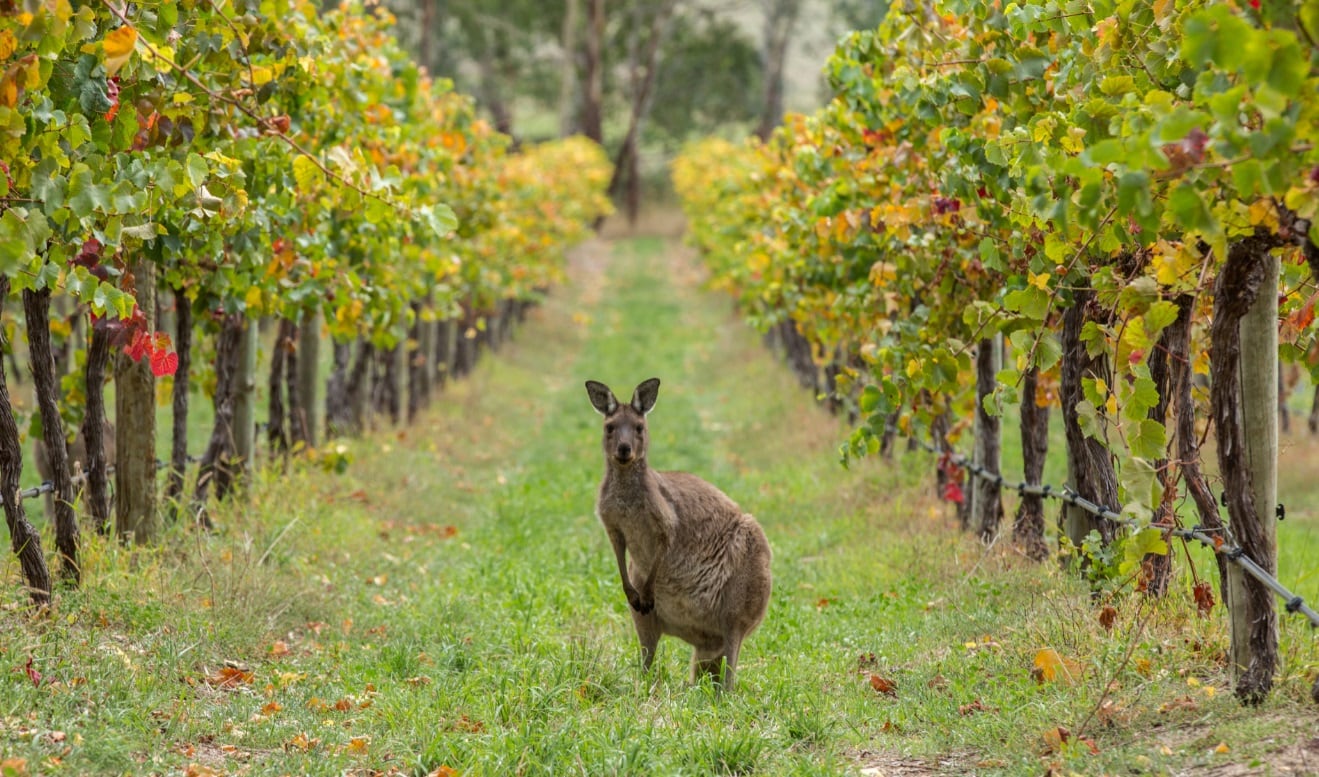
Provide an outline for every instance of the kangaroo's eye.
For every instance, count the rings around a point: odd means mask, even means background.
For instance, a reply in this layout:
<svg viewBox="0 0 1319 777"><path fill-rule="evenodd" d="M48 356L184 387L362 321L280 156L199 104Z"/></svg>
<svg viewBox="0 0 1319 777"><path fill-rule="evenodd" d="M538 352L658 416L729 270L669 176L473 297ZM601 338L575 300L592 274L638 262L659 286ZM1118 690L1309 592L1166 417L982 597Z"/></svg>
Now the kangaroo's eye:
<svg viewBox="0 0 1319 777"><path fill-rule="evenodd" d="M610 423L611 424L606 424L605 429L606 433L611 434L615 431L614 424Z"/></svg>
<svg viewBox="0 0 1319 777"><path fill-rule="evenodd" d="M645 426L638 425L635 429L636 433L639 435L643 434L645 430Z"/></svg>

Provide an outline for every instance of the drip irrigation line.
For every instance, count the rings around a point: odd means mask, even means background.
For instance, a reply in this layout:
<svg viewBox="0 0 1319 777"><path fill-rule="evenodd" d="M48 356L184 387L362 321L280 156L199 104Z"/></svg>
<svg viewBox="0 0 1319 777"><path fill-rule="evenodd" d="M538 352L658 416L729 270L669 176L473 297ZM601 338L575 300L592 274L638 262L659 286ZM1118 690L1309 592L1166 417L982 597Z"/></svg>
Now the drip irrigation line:
<svg viewBox="0 0 1319 777"><path fill-rule="evenodd" d="M1300 613L1308 619L1312 628L1319 628L1319 614L1245 553L1244 549L1237 545L1227 546L1222 537L1212 534L1222 530L1196 526L1188 529L1147 524L1135 519L1125 518L1115 511L1081 496L1069 487L1054 488L1049 485L1006 481L1000 473L992 472L953 451L942 449L918 438L914 438L926 451L939 455L946 455L957 465L966 469L976 477L993 483L998 487L1014 490L1023 495L1057 498L1086 512L1125 527L1136 529L1150 528L1167 529L1171 535L1184 539L1197 541L1224 557L1271 590L1285 602L1285 608L1288 613Z"/></svg>

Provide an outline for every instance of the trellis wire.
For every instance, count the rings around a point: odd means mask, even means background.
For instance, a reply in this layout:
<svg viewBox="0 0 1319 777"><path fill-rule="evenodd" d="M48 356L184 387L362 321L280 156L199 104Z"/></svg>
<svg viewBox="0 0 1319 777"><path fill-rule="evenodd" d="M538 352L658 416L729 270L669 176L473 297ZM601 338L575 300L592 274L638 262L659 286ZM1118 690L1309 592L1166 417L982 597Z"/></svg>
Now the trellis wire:
<svg viewBox="0 0 1319 777"><path fill-rule="evenodd" d="M53 493L55 489L53 481L45 480L40 485L18 491L19 500L31 499L49 493ZM72 476L71 483L75 485L85 482L88 476L85 471ZM155 469L160 470L169 467L171 463L156 459ZM186 460L190 463L200 462L200 457L189 455ZM112 474L116 468L112 465L107 468L107 474Z"/></svg>
<svg viewBox="0 0 1319 777"><path fill-rule="evenodd" d="M1188 529L1145 524L1137 520L1124 518L1118 513L1081 496L1068 487L1056 489L1049 485L1007 481L999 473L991 472L951 450L946 451L918 438L913 438L929 452L949 456L952 461L981 479L993 483L999 488L1010 488L1021 494L1060 499L1093 515L1129 528L1140 529L1150 527L1168 529L1173 536L1185 539L1195 540L1221 554L1231 563L1238 565L1248 574L1267 587L1283 600L1287 613L1300 613L1307 617L1312 628L1319 628L1319 613L1306 604L1301 596L1295 594L1248 556L1240 546L1227 546L1199 525Z"/></svg>

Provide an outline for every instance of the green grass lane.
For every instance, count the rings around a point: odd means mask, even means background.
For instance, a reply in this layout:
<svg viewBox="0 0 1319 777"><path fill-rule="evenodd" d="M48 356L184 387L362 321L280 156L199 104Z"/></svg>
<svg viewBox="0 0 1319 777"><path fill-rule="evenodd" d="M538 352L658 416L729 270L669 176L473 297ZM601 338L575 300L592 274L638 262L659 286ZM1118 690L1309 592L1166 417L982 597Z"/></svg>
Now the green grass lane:
<svg viewBox="0 0 1319 777"><path fill-rule="evenodd" d="M52 615L35 623L22 613L11 561L0 632L6 693L0 703L0 754L18 774L619 774L983 774L1196 774L1225 765L1296 764L1319 719L1305 699L1319 651L1300 623L1286 622L1279 688L1261 710L1243 710L1233 701L1221 658L1226 635L1221 613L1198 619L1183 584L1163 603L1119 597L1111 631L1100 624L1084 586L1052 565L1029 565L1002 543L988 551L951 527L946 507L932 500L925 454L840 468L834 452L845 428L819 409L734 315L726 299L703 292L693 260L671 242L644 238L586 245L571 264L570 283L550 296L504 349L446 392L418 424L345 443L354 463L343 476L302 465L261 476L247 504L219 508L220 535L202 538L176 527L161 549L132 553L90 538L86 589L62 594ZM602 379L622 397L651 375L664 381L650 422L652 466L692 471L717 484L761 520L774 550L775 589L767 617L743 648L736 692L723 698L686 681L690 647L665 637L653 674L643 677L613 555L592 509L603 466L599 418L588 403L582 382ZM1285 551L1284 561L1319 567L1313 542ZM1061 661L1052 680L1031 675L1046 648ZM1294 536L1311 536L1313 521L1298 513Z"/></svg>

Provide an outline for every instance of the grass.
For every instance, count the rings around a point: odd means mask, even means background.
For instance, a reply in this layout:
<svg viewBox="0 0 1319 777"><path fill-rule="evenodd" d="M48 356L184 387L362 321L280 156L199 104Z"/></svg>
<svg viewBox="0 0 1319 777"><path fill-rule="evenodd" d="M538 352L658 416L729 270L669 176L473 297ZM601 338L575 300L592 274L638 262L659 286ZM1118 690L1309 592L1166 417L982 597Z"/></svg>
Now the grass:
<svg viewBox="0 0 1319 777"><path fill-rule="evenodd" d="M988 550L956 531L945 507L931 499L930 460L923 453L841 469L833 452L845 429L816 407L731 313L725 300L699 292L699 275L672 242L638 238L583 249L572 269L573 284L552 296L497 358L487 359L416 425L348 443L354 462L344 476L301 467L260 476L245 502L218 507L219 534L204 537L175 527L160 548L133 552L89 537L85 588L61 593L51 614L32 618L10 561L0 617L0 758L17 774L519 774L964 774L1300 774L1319 718L1306 696L1319 663L1314 635L1293 618L1283 621L1284 664L1275 691L1261 708L1243 709L1232 699L1223 657L1227 637L1221 612L1199 619L1183 582L1165 602L1117 598L1114 628L1105 630L1083 585L1050 565L1030 565L1002 544ZM650 677L638 670L634 638L607 539L591 512L601 472L600 427L581 384L590 377L623 392L653 374L665 380L650 424L652 464L704 475L760 518L774 549L775 590L767 619L743 647L737 692L724 697L686 682L689 647L666 637ZM1318 599L1314 443L1291 438L1282 492L1296 491L1282 535L1282 577L1312 601ZM1042 649L1056 650L1056 679L1037 683L1030 670Z"/></svg>

